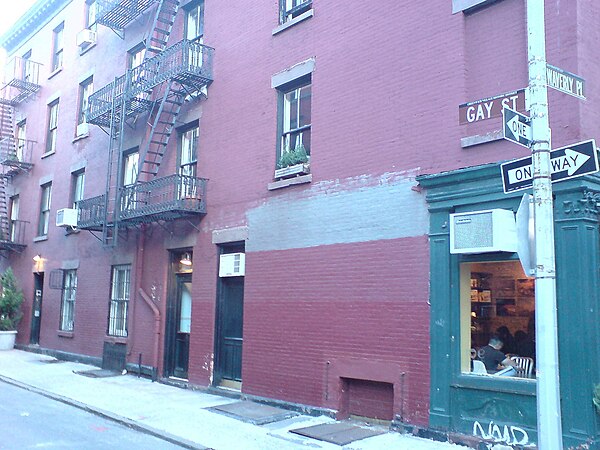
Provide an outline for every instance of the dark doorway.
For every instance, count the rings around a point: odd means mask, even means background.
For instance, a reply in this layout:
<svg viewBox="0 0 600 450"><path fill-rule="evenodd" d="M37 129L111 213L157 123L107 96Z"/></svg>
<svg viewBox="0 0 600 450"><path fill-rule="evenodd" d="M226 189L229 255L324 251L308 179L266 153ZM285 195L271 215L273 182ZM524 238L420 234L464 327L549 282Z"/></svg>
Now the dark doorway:
<svg viewBox="0 0 600 450"><path fill-rule="evenodd" d="M214 381L216 385L240 388L242 379L242 359L244 276L229 276L227 277L219 277L218 286L215 351L215 362ZM243 243L237 245L225 246L221 248L221 254L236 253L244 253Z"/></svg>
<svg viewBox="0 0 600 450"><path fill-rule="evenodd" d="M44 279L44 272L34 273L34 296L32 308L31 327L30 344L38 345L40 340L40 335L42 312L43 285Z"/></svg>
<svg viewBox="0 0 600 450"><path fill-rule="evenodd" d="M173 283L167 303L167 311L165 339L165 376L188 379L189 348L191 325L192 293L192 281L191 264L182 266L179 260L183 260L182 255L176 255L173 265L175 272L185 269L185 273L174 273ZM186 253L186 261L191 261L191 253Z"/></svg>

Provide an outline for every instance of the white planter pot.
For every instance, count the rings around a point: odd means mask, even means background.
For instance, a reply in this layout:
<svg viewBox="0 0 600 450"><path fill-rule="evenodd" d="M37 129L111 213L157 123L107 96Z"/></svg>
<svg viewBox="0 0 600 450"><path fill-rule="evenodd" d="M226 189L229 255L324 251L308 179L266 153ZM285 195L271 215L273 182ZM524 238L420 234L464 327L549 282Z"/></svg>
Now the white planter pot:
<svg viewBox="0 0 600 450"><path fill-rule="evenodd" d="M14 348L15 341L17 333L17 331L0 331L0 351L5 350L10 350Z"/></svg>

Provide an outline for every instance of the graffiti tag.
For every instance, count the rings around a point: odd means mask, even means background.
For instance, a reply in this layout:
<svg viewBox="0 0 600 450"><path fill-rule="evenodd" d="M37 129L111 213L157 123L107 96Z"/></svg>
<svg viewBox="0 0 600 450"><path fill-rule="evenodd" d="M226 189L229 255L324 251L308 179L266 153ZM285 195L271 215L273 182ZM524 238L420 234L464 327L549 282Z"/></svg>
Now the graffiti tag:
<svg viewBox="0 0 600 450"><path fill-rule="evenodd" d="M515 444L522 445L526 445L530 444L527 432L520 427L504 425L503 427L491 421L488 425L487 430L476 420L473 425L473 435L481 437L487 440L493 440L496 442L502 442L511 445Z"/></svg>

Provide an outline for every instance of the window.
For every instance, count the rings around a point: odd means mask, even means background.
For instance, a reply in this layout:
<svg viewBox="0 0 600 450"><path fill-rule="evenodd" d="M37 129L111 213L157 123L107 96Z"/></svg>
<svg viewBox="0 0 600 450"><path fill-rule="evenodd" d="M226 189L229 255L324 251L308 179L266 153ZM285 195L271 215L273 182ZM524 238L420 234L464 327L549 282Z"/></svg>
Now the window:
<svg viewBox="0 0 600 450"><path fill-rule="evenodd" d="M76 270L65 270L63 273L63 278L62 293L61 306L60 329L62 331L73 331L74 327L74 312L77 284L77 275Z"/></svg>
<svg viewBox="0 0 600 450"><path fill-rule="evenodd" d="M86 28L92 31L96 31L97 29L96 19L97 7L97 2L94 0L87 0L85 6L85 28Z"/></svg>
<svg viewBox="0 0 600 450"><path fill-rule="evenodd" d="M129 51L128 64L128 69L133 69L139 66L144 61L145 51L145 47L142 42Z"/></svg>
<svg viewBox="0 0 600 450"><path fill-rule="evenodd" d="M112 267L111 288L108 324L108 335L114 336L127 337L127 318L128 306L130 295L130 265L119 265Z"/></svg>
<svg viewBox="0 0 600 450"><path fill-rule="evenodd" d="M280 22L283 23L287 22L312 9L312 0L280 0Z"/></svg>
<svg viewBox="0 0 600 450"><path fill-rule="evenodd" d="M77 124L80 125L86 122L86 115L89 103L89 97L93 92L93 77L91 77L79 84L79 99L78 120Z"/></svg>
<svg viewBox="0 0 600 450"><path fill-rule="evenodd" d="M18 195L11 197L10 202L10 222L9 226L10 240L12 242L18 242L19 238L21 237L19 231L19 197Z"/></svg>
<svg viewBox="0 0 600 450"><path fill-rule="evenodd" d="M139 160L139 152L135 150L125 154L123 158L123 173L121 181L122 190L121 207L122 210L127 210L135 207L135 204L137 196L133 187L137 180Z"/></svg>
<svg viewBox="0 0 600 450"><path fill-rule="evenodd" d="M52 73L62 67L63 59L63 48L64 44L63 40L64 36L64 22L54 29L53 34L53 42L52 65Z"/></svg>
<svg viewBox="0 0 600 450"><path fill-rule="evenodd" d="M282 102L281 103L281 127L278 160L287 156L309 159L310 155L311 142L311 85L309 80L301 84L286 90L281 91Z"/></svg>
<svg viewBox="0 0 600 450"><path fill-rule="evenodd" d="M82 170L77 172L72 173L72 188L71 192L72 204L72 208L78 209L78 203L84 199L83 195L84 193L85 176L85 172L86 171Z"/></svg>
<svg viewBox="0 0 600 450"><path fill-rule="evenodd" d="M55 152L56 148L57 134L58 121L59 107L59 100L57 99L48 105L48 127L46 145L46 153L50 153Z"/></svg>
<svg viewBox="0 0 600 450"><path fill-rule="evenodd" d="M185 12L185 24L184 37L188 40L192 40L201 39L203 35L204 21L204 4L203 0L198 2L194 2L191 6L186 7Z"/></svg>
<svg viewBox="0 0 600 450"><path fill-rule="evenodd" d="M22 57L22 77L23 81L30 82L37 82L33 78L33 67L30 61L32 53L32 51L30 48Z"/></svg>
<svg viewBox="0 0 600 450"><path fill-rule="evenodd" d="M27 162L29 159L27 154L26 156L26 121L25 119L17 123L16 130L16 135L17 139L16 146L16 156L18 161L23 162Z"/></svg>
<svg viewBox="0 0 600 450"><path fill-rule="evenodd" d="M179 163L178 173L182 176L180 190L180 198L195 198L197 188L196 184L197 166L197 147L199 131L198 125L180 134L179 151L178 159Z"/></svg>
<svg viewBox="0 0 600 450"><path fill-rule="evenodd" d="M470 262L461 264L461 362L462 372L475 371L475 367L482 365L473 361L483 361L488 374L497 373L501 367L498 363L500 358L510 354L514 361L527 362L532 368L519 367L510 375L520 378L534 378L533 371L535 364L535 296L534 279L526 277L518 260L488 262ZM497 338L501 344L491 342L492 338ZM499 356L490 358L491 353Z"/></svg>
<svg viewBox="0 0 600 450"><path fill-rule="evenodd" d="M52 183L48 183L41 186L40 214L39 218L38 227L38 236L46 236L48 233L50 215L51 199Z"/></svg>

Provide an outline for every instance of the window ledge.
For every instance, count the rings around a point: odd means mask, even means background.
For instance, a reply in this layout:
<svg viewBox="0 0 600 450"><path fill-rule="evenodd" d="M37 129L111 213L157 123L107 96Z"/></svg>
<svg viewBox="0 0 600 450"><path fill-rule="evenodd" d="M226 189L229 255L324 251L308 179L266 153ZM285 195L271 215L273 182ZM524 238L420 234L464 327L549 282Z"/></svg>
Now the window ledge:
<svg viewBox="0 0 600 450"><path fill-rule="evenodd" d="M93 43L82 49L80 49L79 55L81 56L85 54L89 51L95 47L96 47L97 43Z"/></svg>
<svg viewBox="0 0 600 450"><path fill-rule="evenodd" d="M58 329L57 334L59 337L72 339L74 337L74 333L71 331L65 331L59 330Z"/></svg>
<svg viewBox="0 0 600 450"><path fill-rule="evenodd" d="M277 27L272 31L272 35L275 35L297 24L314 16L314 10L311 8L310 10L305 12L291 20L282 24Z"/></svg>
<svg viewBox="0 0 600 450"><path fill-rule="evenodd" d="M39 242L48 240L48 236L46 235L42 235L44 236L38 236L33 238L33 242Z"/></svg>
<svg viewBox="0 0 600 450"><path fill-rule="evenodd" d="M41 154L41 159L43 159L50 156L55 154L56 152L54 149L53 151L45 153L42 156Z"/></svg>
<svg viewBox="0 0 600 450"><path fill-rule="evenodd" d="M108 342L115 344L127 344L128 340L128 338L126 337L121 337L111 336L107 335L106 337L105 335L105 341Z"/></svg>
<svg viewBox="0 0 600 450"><path fill-rule="evenodd" d="M89 137L89 133L86 133L75 137L72 141L72 143L74 143L78 141Z"/></svg>
<svg viewBox="0 0 600 450"><path fill-rule="evenodd" d="M285 179L273 182L267 185L268 190L274 190L294 185L301 184L312 183L312 174L308 174L292 178Z"/></svg>
<svg viewBox="0 0 600 450"><path fill-rule="evenodd" d="M48 79L50 79L57 75L59 73L63 70L63 67L61 66L52 72L48 75Z"/></svg>

